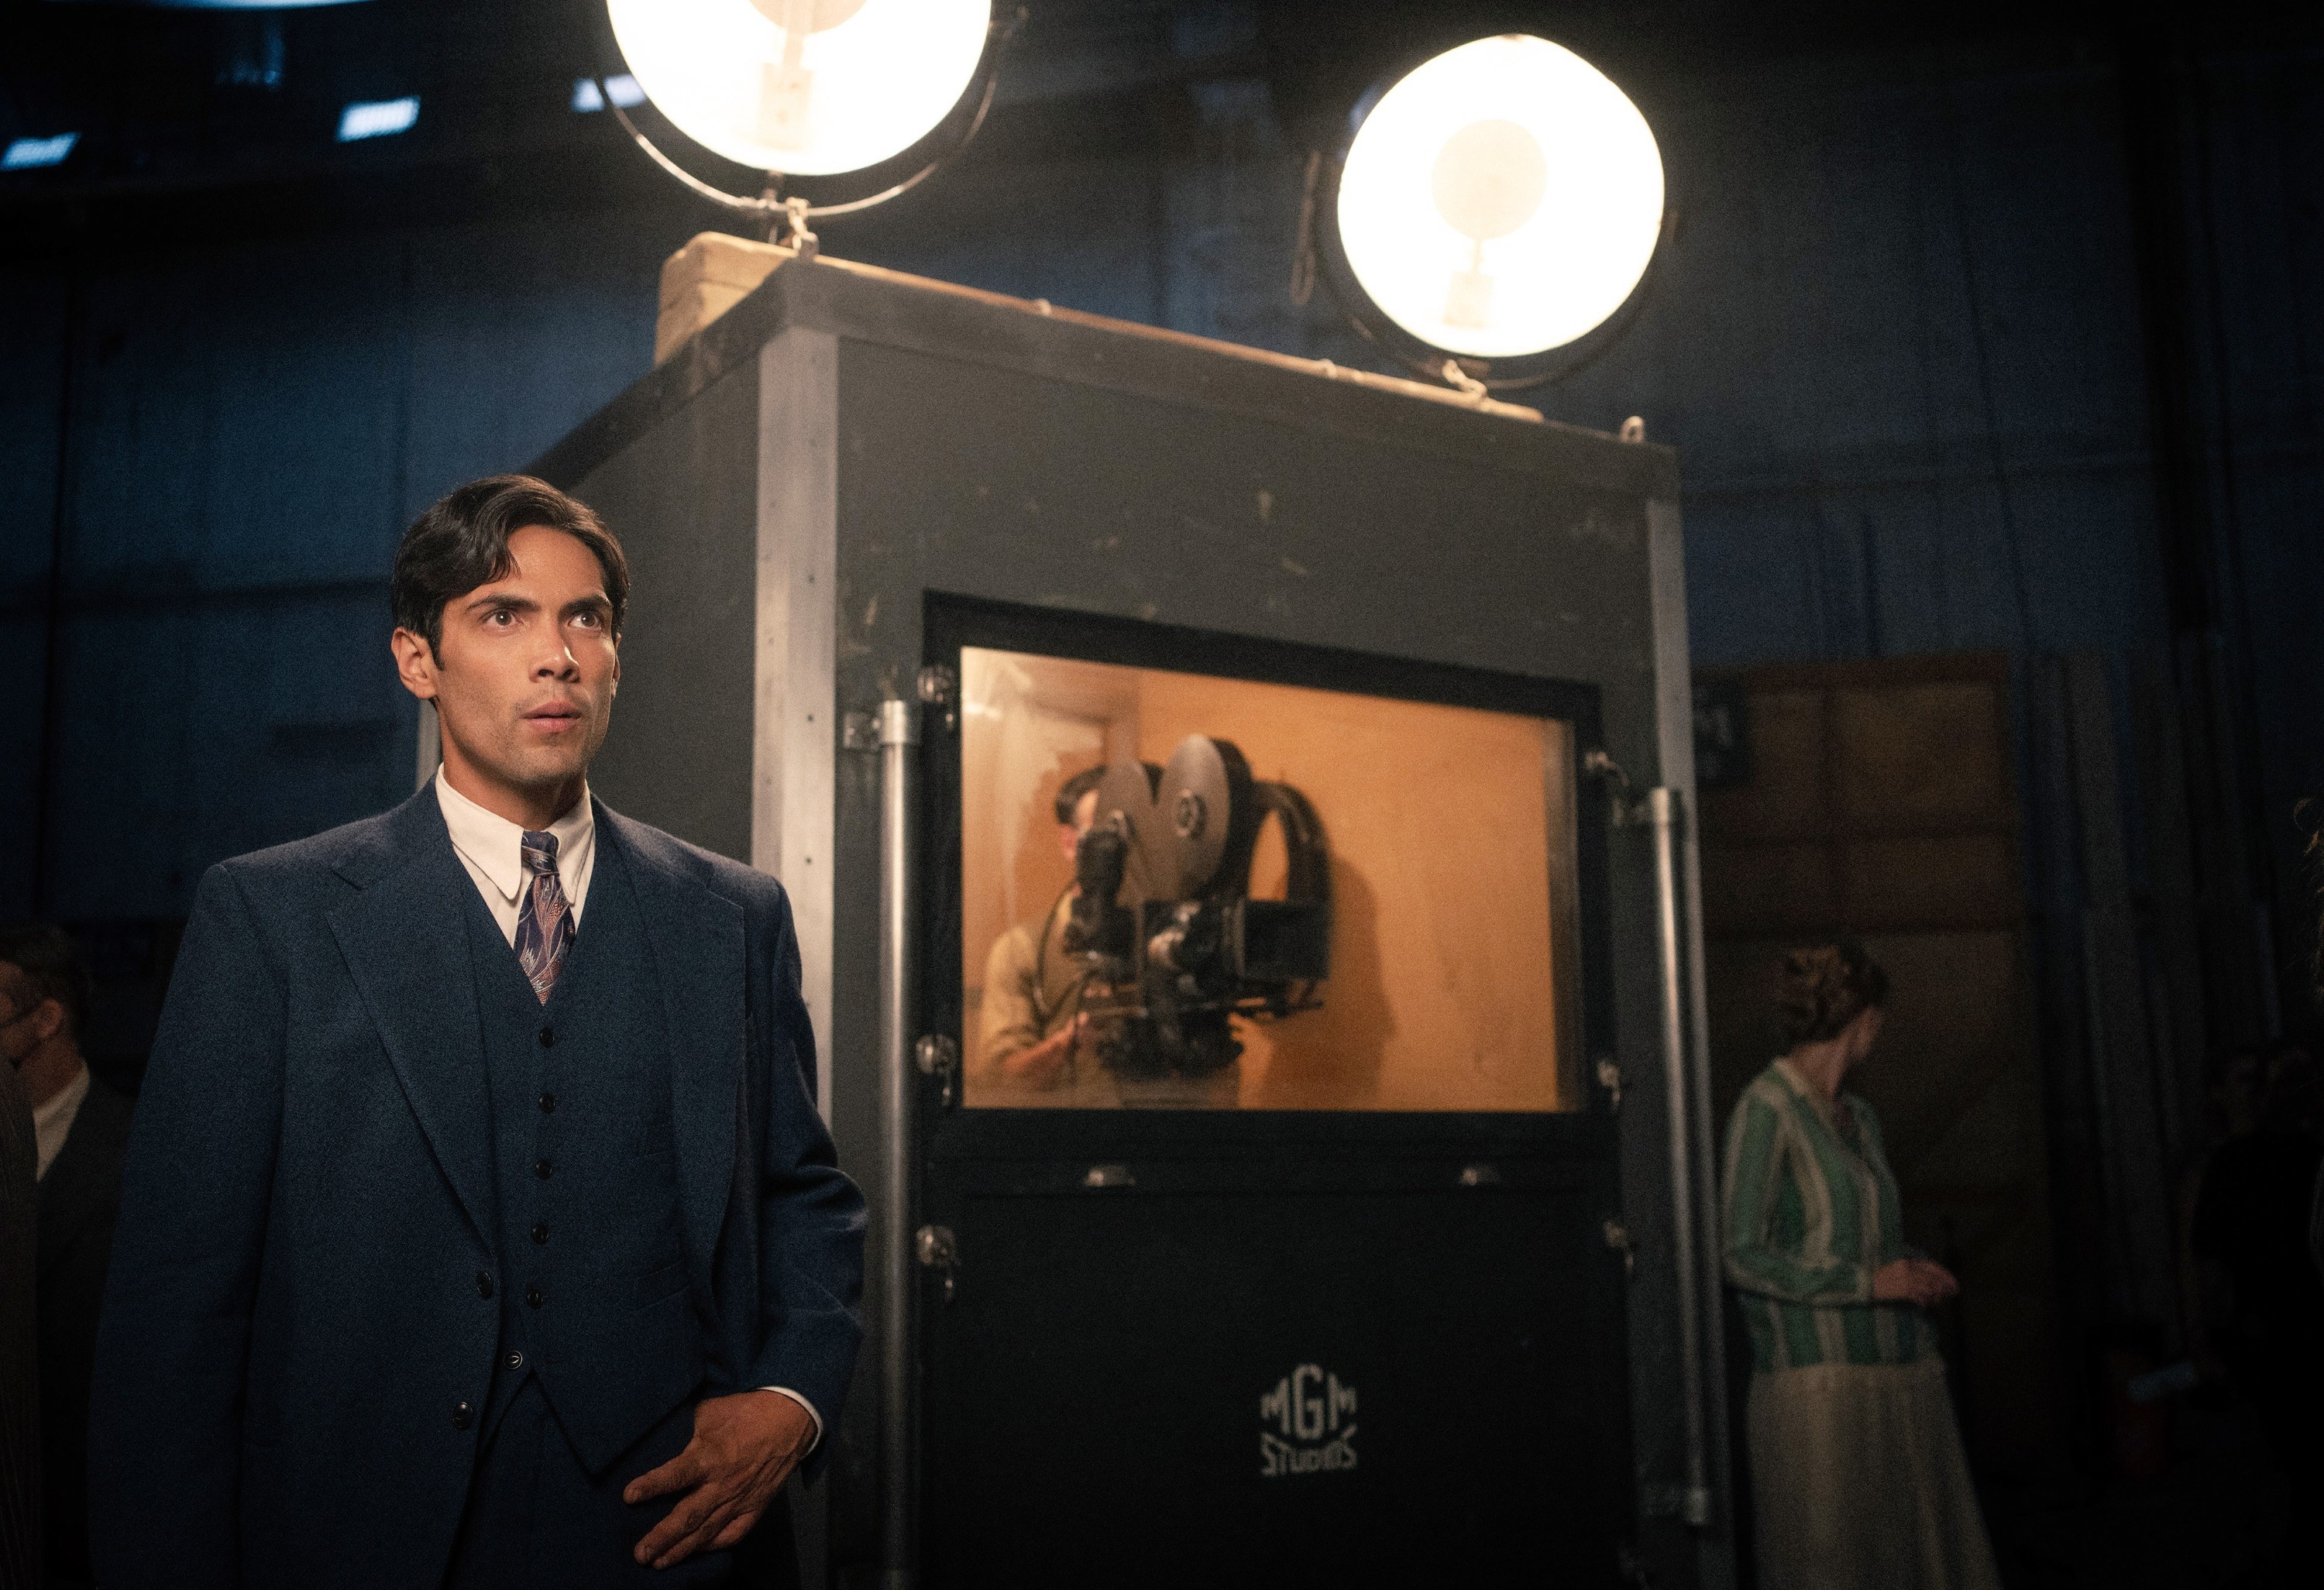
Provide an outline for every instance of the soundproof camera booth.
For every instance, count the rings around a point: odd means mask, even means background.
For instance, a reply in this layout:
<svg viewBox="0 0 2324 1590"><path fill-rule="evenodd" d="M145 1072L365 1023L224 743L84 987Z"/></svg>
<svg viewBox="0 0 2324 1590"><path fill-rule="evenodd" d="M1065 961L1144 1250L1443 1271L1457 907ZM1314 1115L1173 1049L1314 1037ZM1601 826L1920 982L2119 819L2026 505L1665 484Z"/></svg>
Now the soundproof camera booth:
<svg viewBox="0 0 2324 1590"><path fill-rule="evenodd" d="M820 1057L820 1103L873 1211L866 1353L824 1478L795 1497L812 1585L1452 1584L1725 1585L1731 1577L1692 829L1691 720L1675 455L1482 400L818 258L792 259L534 466L606 516L635 568L620 711L593 780L611 805L780 877L793 899Z"/></svg>

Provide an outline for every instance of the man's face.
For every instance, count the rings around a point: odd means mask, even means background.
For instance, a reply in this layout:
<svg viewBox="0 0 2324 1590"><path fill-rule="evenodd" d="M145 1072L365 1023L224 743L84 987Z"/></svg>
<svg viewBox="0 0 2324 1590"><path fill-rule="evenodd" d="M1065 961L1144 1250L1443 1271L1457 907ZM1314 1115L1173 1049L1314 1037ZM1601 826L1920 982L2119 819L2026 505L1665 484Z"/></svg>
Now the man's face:
<svg viewBox="0 0 2324 1590"><path fill-rule="evenodd" d="M436 701L448 763L456 758L490 780L513 788L540 791L579 778L604 740L620 670L611 606L598 559L582 542L560 531L537 526L521 528L509 538L512 567L508 575L445 602L441 645L431 658L421 639L399 630L395 644L401 674L414 694Z"/></svg>
<svg viewBox="0 0 2324 1590"><path fill-rule="evenodd" d="M34 1000L20 968L0 961L0 1054L13 1066L21 1066L45 1038L40 1001Z"/></svg>
<svg viewBox="0 0 2324 1590"><path fill-rule="evenodd" d="M1850 1067L1862 1063L1876 1045L1885 1024L1886 1011L1881 1006L1871 1006L1865 1010L1851 1025L1849 1032L1850 1046L1847 1062Z"/></svg>
<svg viewBox="0 0 2324 1590"><path fill-rule="evenodd" d="M1098 792L1093 788L1084 792L1077 800L1074 808L1074 821L1071 825L1060 825L1059 837L1062 852L1068 862L1075 859L1078 841L1094 823L1098 802Z"/></svg>

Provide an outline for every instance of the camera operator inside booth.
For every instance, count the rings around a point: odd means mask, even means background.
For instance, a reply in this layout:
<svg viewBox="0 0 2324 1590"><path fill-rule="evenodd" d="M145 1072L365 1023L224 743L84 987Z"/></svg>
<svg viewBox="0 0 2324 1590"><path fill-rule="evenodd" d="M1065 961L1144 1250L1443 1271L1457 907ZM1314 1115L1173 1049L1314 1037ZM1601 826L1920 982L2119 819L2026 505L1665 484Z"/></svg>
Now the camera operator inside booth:
<svg viewBox="0 0 2324 1590"><path fill-rule="evenodd" d="M972 1107L1539 1111L1578 1107L1579 1004L1572 725L1554 719L1268 682L971 648L962 652L962 939L966 1104Z"/></svg>
<svg viewBox="0 0 2324 1590"><path fill-rule="evenodd" d="M1080 960L1065 944L1077 889L1069 883L1042 919L1014 924L992 942L985 964L972 1085L1038 1096L1041 1101L1073 1107L1108 1107L1120 1103L1118 1090L1090 1052L1091 1018L1080 996L1084 981ZM1074 861L1078 842L1095 823L1103 764L1076 772L1062 785L1053 801L1061 852L1069 865ZM1200 1083L1201 1105L1232 1105L1237 1086L1237 1068L1230 1067Z"/></svg>

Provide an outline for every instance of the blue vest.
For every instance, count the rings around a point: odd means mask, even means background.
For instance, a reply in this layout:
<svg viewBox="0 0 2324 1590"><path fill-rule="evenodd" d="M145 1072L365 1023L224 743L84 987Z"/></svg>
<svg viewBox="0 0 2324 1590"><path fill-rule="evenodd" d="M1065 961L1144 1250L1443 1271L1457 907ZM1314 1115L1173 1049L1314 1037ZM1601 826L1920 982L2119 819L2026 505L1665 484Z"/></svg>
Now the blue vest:
<svg viewBox="0 0 2324 1590"><path fill-rule="evenodd" d="M500 1299L500 1336L484 1427L488 1435L527 1378L535 1380L583 1464L595 1475L698 1388L703 1376L705 1330L696 1313L683 1244L666 1031L640 911L619 844L600 823L586 914L549 1002L538 1001L510 945L472 889L466 916L490 1089L497 1214L497 1270L477 1281Z"/></svg>

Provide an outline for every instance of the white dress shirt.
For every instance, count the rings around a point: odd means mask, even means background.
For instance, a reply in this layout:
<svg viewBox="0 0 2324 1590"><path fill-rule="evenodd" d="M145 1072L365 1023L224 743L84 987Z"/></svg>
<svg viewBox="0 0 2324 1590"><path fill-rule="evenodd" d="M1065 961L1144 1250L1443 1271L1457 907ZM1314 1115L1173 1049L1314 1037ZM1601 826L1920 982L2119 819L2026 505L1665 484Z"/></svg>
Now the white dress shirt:
<svg viewBox="0 0 2324 1590"><path fill-rule="evenodd" d="M69 1084L32 1110L37 1148L36 1180L44 1180L68 1137L81 1106L91 1086L90 1071L84 1063Z"/></svg>
<svg viewBox="0 0 2324 1590"><path fill-rule="evenodd" d="M513 948L522 897L530 879L522 862L522 826L482 807L452 786L440 765L433 784L454 849L510 945ZM546 830L558 840L557 864L559 882L577 934L595 866L595 825L591 800L586 784L579 800ZM784 1386L758 1387L792 1399L809 1413L819 1446L825 1424L819 1412L803 1394ZM40 1128L42 1171L51 1157L45 1126ZM86 1092L86 1071L78 1087Z"/></svg>
<svg viewBox="0 0 2324 1590"><path fill-rule="evenodd" d="M486 809L453 788L440 766L434 783L453 846L508 942L513 948L522 897L530 879L522 864L521 826ZM558 841L557 863L559 884L578 932L594 869L595 824L586 783L580 799L546 830Z"/></svg>

